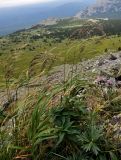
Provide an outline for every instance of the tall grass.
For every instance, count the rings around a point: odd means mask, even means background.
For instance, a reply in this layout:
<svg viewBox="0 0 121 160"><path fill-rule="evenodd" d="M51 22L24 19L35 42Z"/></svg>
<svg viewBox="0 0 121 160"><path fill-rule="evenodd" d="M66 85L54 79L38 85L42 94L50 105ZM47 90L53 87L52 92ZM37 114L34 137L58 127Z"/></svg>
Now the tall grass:
<svg viewBox="0 0 121 160"><path fill-rule="evenodd" d="M110 117L113 112L107 101L111 100L109 98L106 100L103 96L99 87L91 84L87 81L82 81L79 77L75 77L63 85L59 85L49 88L46 92L44 89L34 95L29 96L23 103L19 103L20 106L18 108L12 116L8 117L6 123L1 123L0 132L0 159L3 160L21 159L30 160L63 160L61 159L70 160L109 160L118 160L120 155L120 147L115 144L112 140L114 135L109 135L109 131L106 123L110 118ZM114 98L120 93L116 93ZM108 94L108 96L112 96L112 94Z"/></svg>

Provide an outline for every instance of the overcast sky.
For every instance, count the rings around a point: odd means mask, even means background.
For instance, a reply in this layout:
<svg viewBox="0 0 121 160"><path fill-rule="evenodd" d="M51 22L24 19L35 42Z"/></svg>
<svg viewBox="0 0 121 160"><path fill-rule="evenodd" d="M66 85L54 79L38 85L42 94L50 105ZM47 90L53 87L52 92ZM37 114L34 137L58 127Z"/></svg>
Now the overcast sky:
<svg viewBox="0 0 121 160"><path fill-rule="evenodd" d="M0 0L0 7L8 7L22 5L29 4L40 3L47 2L56 1L54 0Z"/></svg>

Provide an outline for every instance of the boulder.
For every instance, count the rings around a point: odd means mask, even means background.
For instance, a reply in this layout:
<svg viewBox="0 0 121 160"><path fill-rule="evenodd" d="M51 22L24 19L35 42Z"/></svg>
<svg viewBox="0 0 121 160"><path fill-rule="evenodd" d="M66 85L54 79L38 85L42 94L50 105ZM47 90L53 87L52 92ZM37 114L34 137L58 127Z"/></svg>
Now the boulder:
<svg viewBox="0 0 121 160"><path fill-rule="evenodd" d="M117 59L117 57L112 54L110 54L109 59L110 60L112 61Z"/></svg>

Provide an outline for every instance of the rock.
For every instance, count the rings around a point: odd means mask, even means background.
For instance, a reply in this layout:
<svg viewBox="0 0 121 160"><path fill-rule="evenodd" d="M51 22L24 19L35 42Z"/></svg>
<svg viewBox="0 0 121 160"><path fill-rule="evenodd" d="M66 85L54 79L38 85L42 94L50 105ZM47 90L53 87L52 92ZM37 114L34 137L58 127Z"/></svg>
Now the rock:
<svg viewBox="0 0 121 160"><path fill-rule="evenodd" d="M5 102L3 105L3 109L5 110L10 106L11 102L9 101Z"/></svg>
<svg viewBox="0 0 121 160"><path fill-rule="evenodd" d="M117 77L114 79L117 81L121 81L121 75Z"/></svg>
<svg viewBox="0 0 121 160"><path fill-rule="evenodd" d="M99 60L95 63L99 66L101 66L105 64L104 61L105 60Z"/></svg>
<svg viewBox="0 0 121 160"><path fill-rule="evenodd" d="M111 119L111 124L113 125L120 124L121 122L121 115L120 114L116 116L112 116L114 117Z"/></svg>
<svg viewBox="0 0 121 160"><path fill-rule="evenodd" d="M112 54L110 54L109 60L116 60L118 58Z"/></svg>
<svg viewBox="0 0 121 160"><path fill-rule="evenodd" d="M120 114L113 116L111 120L109 120L107 128L107 132L110 132L107 134L112 135L112 139L114 143L115 144L119 147L121 144L121 114Z"/></svg>
<svg viewBox="0 0 121 160"><path fill-rule="evenodd" d="M116 83L115 78L109 78L111 79L107 79L106 86L109 87L115 87L116 85Z"/></svg>
<svg viewBox="0 0 121 160"><path fill-rule="evenodd" d="M92 68L92 73L95 73L96 72L96 68L94 68L93 70Z"/></svg>
<svg viewBox="0 0 121 160"><path fill-rule="evenodd" d="M116 84L117 87L120 88L121 88L121 81L118 81Z"/></svg>
<svg viewBox="0 0 121 160"><path fill-rule="evenodd" d="M104 85L106 82L107 81L106 77L102 76L98 76L95 81L95 84Z"/></svg>
<svg viewBox="0 0 121 160"><path fill-rule="evenodd" d="M6 101L3 105L4 106L2 106L4 111L8 109L11 104L16 101L17 101L17 99L16 94L14 95L12 95L11 99Z"/></svg>
<svg viewBox="0 0 121 160"><path fill-rule="evenodd" d="M116 86L119 88L121 88L121 75L120 75L116 77L115 76Z"/></svg>
<svg viewBox="0 0 121 160"><path fill-rule="evenodd" d="M121 58L121 52L118 53L119 58Z"/></svg>

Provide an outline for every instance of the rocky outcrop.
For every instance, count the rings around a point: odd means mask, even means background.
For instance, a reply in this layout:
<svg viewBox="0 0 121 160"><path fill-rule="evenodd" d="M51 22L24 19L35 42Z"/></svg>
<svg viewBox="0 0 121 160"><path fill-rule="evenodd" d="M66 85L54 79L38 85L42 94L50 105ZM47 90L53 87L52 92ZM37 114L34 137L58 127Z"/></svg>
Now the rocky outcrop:
<svg viewBox="0 0 121 160"><path fill-rule="evenodd" d="M121 12L121 1L119 0L97 0L95 4L89 7L85 10L82 12L83 11L79 12L76 16L78 17L85 18L93 17L102 18L119 18L119 17L121 18L120 14Z"/></svg>
<svg viewBox="0 0 121 160"><path fill-rule="evenodd" d="M81 62L75 65L71 65L67 64L55 67L51 70L49 74L41 77L35 78L30 80L28 85L26 86L24 86L18 89L18 93L17 98L20 99L25 97L30 93L34 91L38 92L43 84L48 87L53 85L55 84L62 83L68 79L73 77L76 75L81 73L82 76L83 74L84 79L94 82L95 78L95 77L88 76L90 75L88 74L100 75L107 78L107 79L109 83L112 82L112 77L115 82L116 82L117 86L121 86L121 75L120 71L121 65L120 67L121 61L121 52L116 52L118 53L108 53L101 55L103 56L98 56L92 59ZM4 109L5 108L9 107L10 103L13 103L7 100L7 96L5 91L1 91L0 94L0 107L1 105ZM16 99L15 94L16 96L16 91L12 91L13 98L11 99L14 100Z"/></svg>

